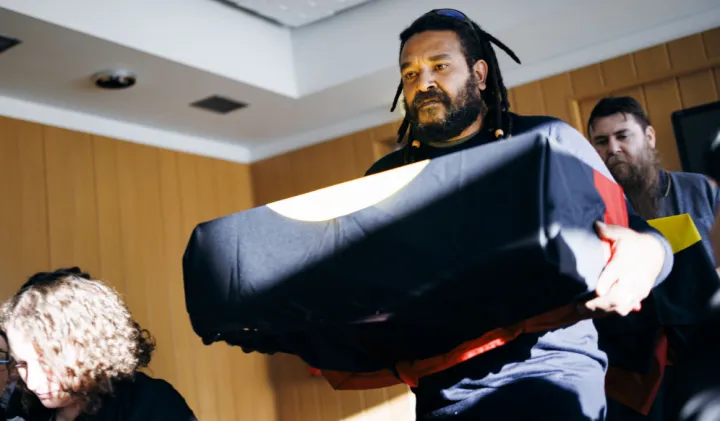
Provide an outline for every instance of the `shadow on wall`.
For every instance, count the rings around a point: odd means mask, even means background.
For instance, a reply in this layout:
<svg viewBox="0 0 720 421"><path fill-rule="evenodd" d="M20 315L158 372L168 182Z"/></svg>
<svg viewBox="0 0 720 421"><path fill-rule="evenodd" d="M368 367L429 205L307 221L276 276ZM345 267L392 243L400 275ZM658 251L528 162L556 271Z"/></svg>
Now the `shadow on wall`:
<svg viewBox="0 0 720 421"><path fill-rule="evenodd" d="M396 386L391 388L359 391L336 391L321 377L316 377L310 374L307 364L297 357L285 354L277 354L267 357L268 370L275 393L277 421L373 421L377 420L414 421L414 397L406 386Z"/></svg>

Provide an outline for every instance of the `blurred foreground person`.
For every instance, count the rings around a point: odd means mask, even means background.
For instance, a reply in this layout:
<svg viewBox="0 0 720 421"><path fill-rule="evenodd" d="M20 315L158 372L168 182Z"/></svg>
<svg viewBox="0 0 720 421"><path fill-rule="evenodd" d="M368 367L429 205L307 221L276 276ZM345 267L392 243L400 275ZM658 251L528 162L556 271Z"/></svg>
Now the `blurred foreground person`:
<svg viewBox="0 0 720 421"><path fill-rule="evenodd" d="M113 289L76 268L34 274L14 296L4 303L0 309L0 328L6 332L27 414L25 420L82 421L160 420L195 421L195 416L181 395L168 382L152 378L138 371L149 365L155 345L148 331L141 328L132 317L123 301Z"/></svg>

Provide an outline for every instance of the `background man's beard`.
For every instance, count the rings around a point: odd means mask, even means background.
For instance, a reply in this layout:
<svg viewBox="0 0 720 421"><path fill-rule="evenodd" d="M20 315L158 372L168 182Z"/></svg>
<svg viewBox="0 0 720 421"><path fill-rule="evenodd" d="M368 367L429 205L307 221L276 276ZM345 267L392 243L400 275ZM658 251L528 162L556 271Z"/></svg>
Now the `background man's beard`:
<svg viewBox="0 0 720 421"><path fill-rule="evenodd" d="M444 91L419 92L414 99L412 108L405 103L407 114L413 139L425 143L446 141L458 137L485 112L485 106L477 85L477 76L469 77L464 89L453 102ZM445 117L443 122L422 124L418 115L421 103L430 99L440 102L444 107Z"/></svg>
<svg viewBox="0 0 720 421"><path fill-rule="evenodd" d="M630 162L623 156L614 156L608 159L606 163L613 176L623 189L635 211L645 219L652 219L658 217L660 193L659 188L659 171L660 165L658 152L648 146L638 162ZM625 171L621 171L620 165L624 166Z"/></svg>

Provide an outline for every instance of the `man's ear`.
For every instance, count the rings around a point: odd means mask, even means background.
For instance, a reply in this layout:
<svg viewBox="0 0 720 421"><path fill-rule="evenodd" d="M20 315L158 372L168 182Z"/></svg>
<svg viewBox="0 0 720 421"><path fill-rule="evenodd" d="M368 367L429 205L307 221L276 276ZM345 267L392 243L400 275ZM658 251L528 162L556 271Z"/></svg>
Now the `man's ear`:
<svg viewBox="0 0 720 421"><path fill-rule="evenodd" d="M483 60L479 60L473 65L473 70L479 81L478 85L480 90L483 91L486 89L487 85L486 83L488 74L488 67L487 63Z"/></svg>
<svg viewBox="0 0 720 421"><path fill-rule="evenodd" d="M648 141L648 142L653 149L655 149L656 145L656 133L653 127L654 126L648 126L645 130L645 134Z"/></svg>

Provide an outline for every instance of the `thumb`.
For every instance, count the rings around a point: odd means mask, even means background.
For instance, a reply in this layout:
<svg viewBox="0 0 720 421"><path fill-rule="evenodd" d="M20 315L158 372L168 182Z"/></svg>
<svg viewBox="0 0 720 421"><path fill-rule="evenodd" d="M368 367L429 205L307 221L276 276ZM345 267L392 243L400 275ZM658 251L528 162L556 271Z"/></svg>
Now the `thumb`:
<svg viewBox="0 0 720 421"><path fill-rule="evenodd" d="M617 240L619 232L614 225L608 225L601 221L596 221L595 226L598 235L601 239L612 240Z"/></svg>

